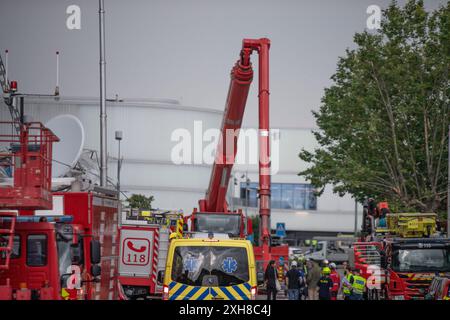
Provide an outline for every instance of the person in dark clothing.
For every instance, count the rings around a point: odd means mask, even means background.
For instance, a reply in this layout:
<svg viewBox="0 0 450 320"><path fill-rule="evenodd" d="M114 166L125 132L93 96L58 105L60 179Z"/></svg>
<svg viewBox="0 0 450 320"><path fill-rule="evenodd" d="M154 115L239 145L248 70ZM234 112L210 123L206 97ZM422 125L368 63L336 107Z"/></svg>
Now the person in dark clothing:
<svg viewBox="0 0 450 320"><path fill-rule="evenodd" d="M271 300L271 296L273 300L276 300L277 291L277 287L276 283L278 278L278 274L276 269L275 266L275 261L271 260L268 265L265 272L265 277L267 296L267 300Z"/></svg>
<svg viewBox="0 0 450 320"><path fill-rule="evenodd" d="M298 269L300 274L299 279L299 296L298 300L306 300L307 298L307 294L308 292L306 284L306 276L304 267L301 265L296 269Z"/></svg>
<svg viewBox="0 0 450 320"><path fill-rule="evenodd" d="M291 263L291 267L289 271L287 272L286 277L287 284L288 288L288 299L291 300L298 300L299 294L301 273L300 272L297 268L297 263L298 262L294 261Z"/></svg>
<svg viewBox="0 0 450 320"><path fill-rule="evenodd" d="M322 276L319 280L317 285L319 290L319 300L331 300L331 290L333 287L333 282L330 276L331 271L329 267L324 267L322 272Z"/></svg>

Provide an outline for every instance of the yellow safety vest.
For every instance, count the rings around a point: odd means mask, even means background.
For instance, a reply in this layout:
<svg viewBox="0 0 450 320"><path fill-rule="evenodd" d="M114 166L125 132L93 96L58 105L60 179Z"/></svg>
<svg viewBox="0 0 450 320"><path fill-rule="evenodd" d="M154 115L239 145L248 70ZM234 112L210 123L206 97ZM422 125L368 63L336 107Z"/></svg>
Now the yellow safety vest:
<svg viewBox="0 0 450 320"><path fill-rule="evenodd" d="M363 294L364 292L365 287L366 283L366 279L358 275L354 275L354 281L352 286L353 288L353 292L357 294Z"/></svg>
<svg viewBox="0 0 450 320"><path fill-rule="evenodd" d="M343 286L343 291L344 295L350 295L351 293L351 291L349 287L345 286ZM346 278L349 282L350 284L351 278L354 276L350 273L349 272L346 276Z"/></svg>

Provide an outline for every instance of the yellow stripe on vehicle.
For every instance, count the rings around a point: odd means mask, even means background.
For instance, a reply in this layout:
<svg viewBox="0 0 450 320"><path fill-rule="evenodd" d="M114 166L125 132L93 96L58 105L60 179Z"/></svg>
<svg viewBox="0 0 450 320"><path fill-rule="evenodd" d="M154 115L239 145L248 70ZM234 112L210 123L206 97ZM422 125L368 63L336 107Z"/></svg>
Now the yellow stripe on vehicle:
<svg viewBox="0 0 450 320"><path fill-rule="evenodd" d="M221 287L208 287L190 286L180 283L172 282L169 287L169 300L209 300L213 299L236 300L249 300L251 297L250 285L247 283L242 284L233 286Z"/></svg>
<svg viewBox="0 0 450 320"><path fill-rule="evenodd" d="M180 296L177 293L179 292L180 288L184 287L182 283L176 283L169 291L169 296L171 300L175 299L176 299L176 297ZM175 296L176 293L177 295Z"/></svg>
<svg viewBox="0 0 450 320"><path fill-rule="evenodd" d="M192 296L192 297L188 299L191 300L200 300L198 299L206 294L204 293L210 289L207 287L199 287L200 289L193 295ZM209 295L209 292L208 293Z"/></svg>

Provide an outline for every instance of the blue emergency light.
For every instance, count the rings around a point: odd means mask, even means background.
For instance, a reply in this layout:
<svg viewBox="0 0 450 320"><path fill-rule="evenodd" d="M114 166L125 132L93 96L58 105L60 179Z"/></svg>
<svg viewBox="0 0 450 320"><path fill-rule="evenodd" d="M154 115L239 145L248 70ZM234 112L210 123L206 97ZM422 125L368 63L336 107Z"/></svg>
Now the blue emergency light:
<svg viewBox="0 0 450 320"><path fill-rule="evenodd" d="M21 223L30 222L37 222L35 223L42 222L58 222L69 223L73 222L73 216L66 215L62 215L60 216L20 216L16 217L16 222L23 222ZM1 219L4 221L7 221L13 219L10 217L6 217Z"/></svg>

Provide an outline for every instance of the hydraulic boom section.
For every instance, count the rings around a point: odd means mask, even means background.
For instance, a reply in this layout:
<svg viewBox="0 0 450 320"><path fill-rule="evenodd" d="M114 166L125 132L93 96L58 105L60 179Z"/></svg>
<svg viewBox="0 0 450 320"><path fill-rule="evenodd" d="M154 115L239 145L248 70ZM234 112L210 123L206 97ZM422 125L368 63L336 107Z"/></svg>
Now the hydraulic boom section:
<svg viewBox="0 0 450 320"><path fill-rule="evenodd" d="M269 245L270 241L270 168L269 113L269 56L270 40L266 38L259 39L243 39L240 57L231 71L231 79L221 129L221 134L217 149L214 165L205 199L199 201L200 212L221 213L230 212L226 200L226 193L230 178L231 171L235 161L238 137L242 122L249 90L253 77L253 72L250 57L253 52L257 52L259 56L259 87L258 91L259 105L259 189L261 226L262 256L266 264L270 257Z"/></svg>

